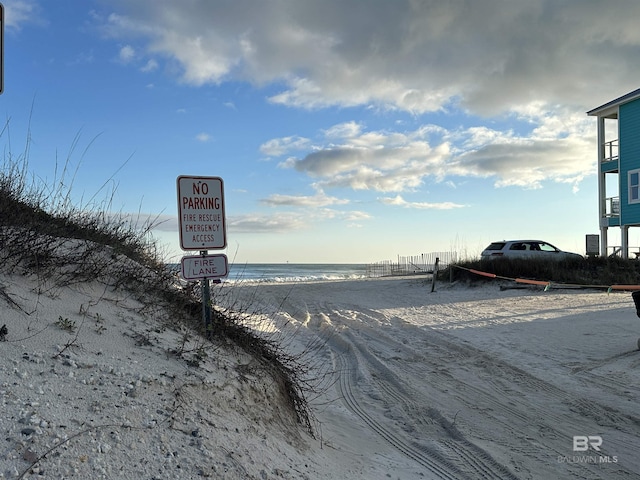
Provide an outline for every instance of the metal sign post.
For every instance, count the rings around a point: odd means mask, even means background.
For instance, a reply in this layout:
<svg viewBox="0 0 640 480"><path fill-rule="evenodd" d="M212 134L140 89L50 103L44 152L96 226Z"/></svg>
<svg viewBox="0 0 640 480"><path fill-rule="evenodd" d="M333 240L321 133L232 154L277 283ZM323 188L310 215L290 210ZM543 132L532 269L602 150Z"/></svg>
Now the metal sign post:
<svg viewBox="0 0 640 480"><path fill-rule="evenodd" d="M201 293L203 322L208 336L212 333L210 287L210 278L217 279L227 276L228 270L226 255L208 255L208 249L223 249L227 247L226 236L226 222L224 208L223 181L218 177L188 176L178 176L177 181L179 229L180 235L180 245L183 250L200 250L200 256L183 257L181 264L182 276L187 280L201 279Z"/></svg>
<svg viewBox="0 0 640 480"><path fill-rule="evenodd" d="M432 277L431 293L435 292L436 278L437 280L439 261L439 257L436 257Z"/></svg>
<svg viewBox="0 0 640 480"><path fill-rule="evenodd" d="M205 327L205 332L209 335L212 331L211 311L210 298L210 285L208 277L204 277L201 281L201 287L203 323ZM206 256L208 252L206 250L201 252L202 257Z"/></svg>
<svg viewBox="0 0 640 480"><path fill-rule="evenodd" d="M202 310L203 318L203 322L207 331L211 331L210 284L210 279L219 282L219 279L228 275L228 263L227 256L223 254L209 254L207 250L202 250L199 256L186 256L181 259L181 276L186 280L201 280L201 290L203 306Z"/></svg>

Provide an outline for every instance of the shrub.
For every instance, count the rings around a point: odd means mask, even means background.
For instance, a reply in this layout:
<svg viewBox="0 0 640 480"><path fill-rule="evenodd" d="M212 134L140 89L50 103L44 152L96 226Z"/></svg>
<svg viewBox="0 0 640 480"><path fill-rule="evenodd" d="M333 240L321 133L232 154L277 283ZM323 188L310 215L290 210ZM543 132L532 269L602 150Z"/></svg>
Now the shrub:
<svg viewBox="0 0 640 480"><path fill-rule="evenodd" d="M487 277L481 276L468 271L468 268L494 274L499 277L512 278L522 278L570 284L601 286L607 286L615 284L640 284L640 261L615 257L595 257L582 259L569 259L560 261L552 260L526 259L507 259L507 258L475 260L460 262L451 266L454 279L478 283L491 280Z"/></svg>

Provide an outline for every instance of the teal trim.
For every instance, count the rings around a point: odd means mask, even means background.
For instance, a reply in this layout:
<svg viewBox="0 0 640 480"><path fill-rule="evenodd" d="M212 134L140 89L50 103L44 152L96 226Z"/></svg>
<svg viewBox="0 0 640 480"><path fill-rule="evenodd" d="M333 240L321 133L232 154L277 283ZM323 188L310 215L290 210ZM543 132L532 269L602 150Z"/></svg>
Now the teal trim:
<svg viewBox="0 0 640 480"><path fill-rule="evenodd" d="M619 168L618 162L617 160L613 160L613 161L602 162L600 165L600 171L603 173L614 173L618 172Z"/></svg>

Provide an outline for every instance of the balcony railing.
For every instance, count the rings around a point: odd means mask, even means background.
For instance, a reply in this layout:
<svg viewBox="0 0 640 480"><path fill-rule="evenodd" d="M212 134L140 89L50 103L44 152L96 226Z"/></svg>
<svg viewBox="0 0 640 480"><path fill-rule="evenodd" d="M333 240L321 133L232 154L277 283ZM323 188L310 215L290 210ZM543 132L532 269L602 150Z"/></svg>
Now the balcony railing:
<svg viewBox="0 0 640 480"><path fill-rule="evenodd" d="M620 217L620 197L610 197L605 199L605 217Z"/></svg>
<svg viewBox="0 0 640 480"><path fill-rule="evenodd" d="M603 144L603 162L607 162L616 160L617 161L619 157L618 146L618 139L610 141Z"/></svg>

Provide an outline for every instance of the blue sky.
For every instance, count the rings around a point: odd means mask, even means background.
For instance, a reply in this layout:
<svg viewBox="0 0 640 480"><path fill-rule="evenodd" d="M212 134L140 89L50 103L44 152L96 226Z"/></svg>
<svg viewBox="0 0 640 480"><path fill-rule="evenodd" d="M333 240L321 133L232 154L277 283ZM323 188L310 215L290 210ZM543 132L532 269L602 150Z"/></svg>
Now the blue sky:
<svg viewBox="0 0 640 480"><path fill-rule="evenodd" d="M229 259L235 262L367 263L408 255L453 250L464 256L475 256L494 239L540 237L564 249L584 253L586 234L598 234L596 167L596 122L584 112L639 87L640 34L634 21L640 16L638 2L454 0L450 1L358 0L171 0L5 0L5 91L0 97L0 109L7 127L0 138L5 158L28 152L29 170L38 178L55 185L56 169L68 165L74 200L79 204L109 201L111 210L161 219L154 233L174 261L181 257L177 231L176 178L180 175L217 176L224 179Z"/></svg>

